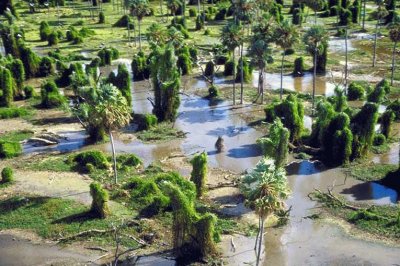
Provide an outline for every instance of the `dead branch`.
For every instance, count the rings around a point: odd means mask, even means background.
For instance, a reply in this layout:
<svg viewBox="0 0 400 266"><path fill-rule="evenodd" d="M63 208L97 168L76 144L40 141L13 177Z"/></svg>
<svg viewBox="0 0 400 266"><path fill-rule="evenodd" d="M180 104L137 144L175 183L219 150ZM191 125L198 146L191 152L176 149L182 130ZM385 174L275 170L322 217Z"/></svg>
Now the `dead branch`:
<svg viewBox="0 0 400 266"><path fill-rule="evenodd" d="M87 249L92 250L96 250L106 252L107 252L109 251L105 249L100 247L84 247Z"/></svg>
<svg viewBox="0 0 400 266"><path fill-rule="evenodd" d="M143 246L147 246L148 244L144 241L141 239L139 239L131 235L126 234L122 233L119 234L123 236L124 236L132 240L133 240Z"/></svg>
<svg viewBox="0 0 400 266"><path fill-rule="evenodd" d="M234 182L229 182L221 183L221 182L215 185L208 184L208 186L207 184L208 190L212 190L226 187L237 187L238 185L237 183L233 181Z"/></svg>
<svg viewBox="0 0 400 266"><path fill-rule="evenodd" d="M80 232L74 235L58 239L58 242L65 242L73 240L77 238L82 237L88 236L94 234L105 234L110 232L114 229L106 230L90 229L92 230L88 230Z"/></svg>
<svg viewBox="0 0 400 266"><path fill-rule="evenodd" d="M328 193L325 193L320 190L315 188L314 190L319 193L338 203L342 206L348 209L350 209L356 211L364 209L356 206L354 206L344 202L334 195L332 193L331 189L328 189ZM313 198L311 197L309 196L309 198Z"/></svg>

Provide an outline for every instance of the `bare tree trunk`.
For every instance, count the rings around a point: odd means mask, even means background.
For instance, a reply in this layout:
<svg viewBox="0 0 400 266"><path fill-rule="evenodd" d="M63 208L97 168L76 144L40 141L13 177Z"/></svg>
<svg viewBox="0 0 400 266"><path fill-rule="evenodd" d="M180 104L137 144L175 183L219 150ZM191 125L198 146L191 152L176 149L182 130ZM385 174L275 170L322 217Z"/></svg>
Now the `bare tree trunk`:
<svg viewBox="0 0 400 266"><path fill-rule="evenodd" d="M258 224L258 230L255 243L254 249L256 252L257 248L258 240L260 235L261 225L261 217L259 217Z"/></svg>
<svg viewBox="0 0 400 266"><path fill-rule="evenodd" d="M395 57L397 42L394 42L393 50L392 55L392 62L391 77L391 86L393 86L394 75L395 67Z"/></svg>
<svg viewBox="0 0 400 266"><path fill-rule="evenodd" d="M244 76L243 63L243 42L240 48L240 51L241 55L240 53L241 67L241 72L240 74L241 78L241 82L240 99L240 104L243 104L243 87L244 79L243 81Z"/></svg>
<svg viewBox="0 0 400 266"><path fill-rule="evenodd" d="M197 3L198 15L200 15L200 11L201 7L200 4L200 0L197 0Z"/></svg>
<svg viewBox="0 0 400 266"><path fill-rule="evenodd" d="M138 20L138 31L139 45L139 50L142 51L141 40L141 20Z"/></svg>
<svg viewBox="0 0 400 266"><path fill-rule="evenodd" d="M236 95L236 89L235 85L236 79L235 81L236 77L236 73L235 58L235 49L233 49L233 54L232 58L233 62L233 105L235 105Z"/></svg>
<svg viewBox="0 0 400 266"><path fill-rule="evenodd" d="M344 89L345 95L347 95L348 77L348 31L346 26L345 31L345 74Z"/></svg>
<svg viewBox="0 0 400 266"><path fill-rule="evenodd" d="M372 67L375 67L376 63L376 55L377 41L378 27L379 23L379 19L378 19L376 24L375 31L374 42L373 57L373 62Z"/></svg>
<svg viewBox="0 0 400 266"><path fill-rule="evenodd" d="M280 85L280 100L282 100L283 94L283 68L285 53L285 51L283 51L281 63L281 70Z"/></svg>
<svg viewBox="0 0 400 266"><path fill-rule="evenodd" d="M262 74L261 72L262 76L261 89L261 104L263 104L264 100L264 68L262 68Z"/></svg>
<svg viewBox="0 0 400 266"><path fill-rule="evenodd" d="M318 52L317 54L317 49L316 47L314 54L314 65L313 82L313 86L312 103L312 116L314 116L315 99L316 83L316 76L317 62L317 58Z"/></svg>
<svg viewBox="0 0 400 266"><path fill-rule="evenodd" d="M363 0L363 7L362 22L362 29L365 30L365 23L366 7L366 0Z"/></svg>
<svg viewBox="0 0 400 266"><path fill-rule="evenodd" d="M316 26L317 22L317 10L314 10L314 23Z"/></svg>
<svg viewBox="0 0 400 266"><path fill-rule="evenodd" d="M259 266L260 262L261 253L263 237L264 225L264 219L261 219L260 238L259 236L259 240L258 247L257 257L256 266Z"/></svg>
<svg viewBox="0 0 400 266"><path fill-rule="evenodd" d="M109 132L110 142L111 140L112 153L113 159L113 163L114 179L116 185L118 181L117 174L117 169L116 154L115 149L113 136L111 130Z"/></svg>
<svg viewBox="0 0 400 266"><path fill-rule="evenodd" d="M182 0L182 15L184 27L186 27L186 18L185 14L186 10L186 0Z"/></svg>

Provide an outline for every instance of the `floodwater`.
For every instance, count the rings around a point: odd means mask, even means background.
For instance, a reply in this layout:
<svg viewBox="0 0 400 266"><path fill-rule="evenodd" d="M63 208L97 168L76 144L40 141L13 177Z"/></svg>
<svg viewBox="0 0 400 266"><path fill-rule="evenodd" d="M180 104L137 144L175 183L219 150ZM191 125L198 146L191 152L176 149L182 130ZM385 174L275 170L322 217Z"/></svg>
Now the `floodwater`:
<svg viewBox="0 0 400 266"><path fill-rule="evenodd" d="M94 259L93 257L65 250L58 246L43 244L38 245L25 240L19 239L13 236L5 234L0 234L0 266L36 266L43 265L98 265L89 262Z"/></svg>

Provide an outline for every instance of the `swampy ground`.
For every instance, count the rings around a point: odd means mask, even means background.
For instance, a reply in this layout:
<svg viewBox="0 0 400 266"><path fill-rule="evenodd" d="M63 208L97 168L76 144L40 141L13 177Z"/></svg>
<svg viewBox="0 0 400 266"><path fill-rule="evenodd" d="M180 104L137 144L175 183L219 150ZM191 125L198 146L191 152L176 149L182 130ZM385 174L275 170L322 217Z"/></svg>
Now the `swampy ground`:
<svg viewBox="0 0 400 266"><path fill-rule="evenodd" d="M95 144L88 142L86 132L75 118L64 109L36 110L37 99L15 102L17 106L26 107L30 114L23 118L0 119L0 138L12 138L21 142L40 132L52 132L64 137L58 145L37 147L24 142L23 154L17 158L0 161L0 169L9 165L15 170L15 183L0 187L0 265L100 265L111 261L116 250L112 235L88 237L65 243L58 243L61 238L89 229L106 230L124 220L136 219L136 226L124 232L140 239L148 239L146 246L140 246L137 241L128 238L123 240L124 248L136 247L125 263L141 265L176 265L171 253L171 214L167 213L151 218L136 218L138 213L125 202L112 197L110 204L113 215L105 220L83 218L91 203L89 185L94 179L108 185L112 183L112 171L84 174L72 170L65 162L66 158L77 151L98 150L111 154L110 142ZM278 96L276 90L280 85L280 64L277 60L266 68L266 94L264 103L255 103L258 73L254 72L252 82L245 85L244 104L232 106L231 77L224 77L218 72L215 82L222 92L220 101L211 101L205 98L209 84L203 78L195 66L192 74L182 77L182 95L177 122L163 126L158 132L138 133L131 125L116 133L116 153L134 153L143 160L143 168L121 173L121 183L131 175L146 174L145 169L176 171L188 178L191 171L190 158L197 152L205 151L208 156L208 192L202 203L219 216L218 230L223 234L218 246L221 260L227 265L242 265L255 263L254 243L257 216L244 205L244 200L237 187L239 177L253 167L261 157L261 151L255 141L267 133L264 118L264 105ZM392 232L368 230L365 225L350 222L347 214L340 208L328 207L309 197L317 189L325 192L329 189L344 201L359 206L374 205L390 214L397 213L399 192L377 181L398 166L400 125L397 121L390 143L380 154L370 153L369 157L342 168L328 168L318 161L302 160L292 154L286 167L292 196L285 202L291 209L287 226L275 227L276 217L270 219L266 231L262 260L265 265L394 265L399 262L399 230ZM102 4L107 19L105 24L97 24L97 18L92 19L86 1L60 8L60 28L64 30L70 25L83 25L94 30L96 34L77 46L63 41L54 48L39 40L39 22L46 19L51 25L58 25L57 8L41 9L31 15L24 2L18 9L21 18L15 23L25 29L26 44L41 56L59 47L63 56L74 54L83 55L85 60L78 61L86 65L103 44L117 48L121 58L100 70L104 76L117 69L118 64L126 64L130 70L131 57L138 51L136 35L129 44L126 29L111 27L122 15L122 11L111 4ZM379 38L377 67L371 68L374 21L367 20L367 32L360 32L356 25L349 35L349 52L350 80L368 82L374 84L390 74L391 43L384 27ZM283 85L287 93L296 92L303 98L306 109L305 128L311 130L312 120L310 113L312 85L312 74L308 73L302 77L292 77L293 61L297 56L304 56L307 65L312 66L311 57L305 53L304 45L300 43L295 46L296 55L289 55L285 58ZM342 38L331 37L329 47L328 73L316 78L317 97L333 96L335 86L342 81L345 56ZM187 42L201 48L200 65L207 61L212 44L219 43L220 29L225 22L209 21L207 27L211 33L206 36L203 31L191 31ZM133 108L134 113L151 113L152 107L147 98L153 95L149 81L132 81ZM158 3L150 2L157 15L143 19L142 32L153 22L163 22L172 19L159 15ZM400 95L399 83L400 75L396 70L394 87L387 100L399 99ZM319 18L318 23L323 24L332 32L336 30L333 18ZM225 150L219 153L213 147L219 135L224 138ZM27 81L39 93L43 79L32 79ZM280 50L274 46L273 51L276 58L280 58ZM188 19L188 29L194 28L194 19ZM348 103L354 106L362 106L362 101ZM149 51L148 43L143 39L144 50ZM376 8L371 1L368 12ZM381 113L386 109L385 103L380 106ZM64 88L64 95L70 93L69 88ZM285 5L283 12L287 13L289 7Z"/></svg>

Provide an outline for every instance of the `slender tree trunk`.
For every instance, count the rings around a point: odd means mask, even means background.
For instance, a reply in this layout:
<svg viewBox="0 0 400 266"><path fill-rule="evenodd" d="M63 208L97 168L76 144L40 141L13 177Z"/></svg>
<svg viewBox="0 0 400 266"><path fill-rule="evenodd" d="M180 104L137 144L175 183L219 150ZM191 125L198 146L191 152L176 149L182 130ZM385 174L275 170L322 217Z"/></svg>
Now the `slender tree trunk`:
<svg viewBox="0 0 400 266"><path fill-rule="evenodd" d="M197 0L197 3L198 15L200 15L200 11L201 7L200 4L200 0Z"/></svg>
<svg viewBox="0 0 400 266"><path fill-rule="evenodd" d="M261 225L261 217L259 217L258 222L258 230L255 243L254 249L256 252L257 248L258 240L260 235Z"/></svg>
<svg viewBox="0 0 400 266"><path fill-rule="evenodd" d="M314 23L316 26L317 22L317 10L314 10Z"/></svg>
<svg viewBox="0 0 400 266"><path fill-rule="evenodd" d="M317 58L318 52L317 54L317 49L315 49L314 56L314 64L313 81L313 86L312 103L312 116L314 116L315 99L316 83L316 76L317 62Z"/></svg>
<svg viewBox="0 0 400 266"><path fill-rule="evenodd" d="M397 41L395 42L394 43L392 55L392 62L391 77L391 86L393 86L394 75L395 67L395 55L396 51Z"/></svg>
<svg viewBox="0 0 400 266"><path fill-rule="evenodd" d="M373 52L373 62L372 67L375 67L376 63L376 57L377 41L378 30L379 22L379 18L376 24L375 31Z"/></svg>
<svg viewBox="0 0 400 266"><path fill-rule="evenodd" d="M138 31L139 45L139 50L142 51L141 40L141 20L138 20Z"/></svg>
<svg viewBox="0 0 400 266"><path fill-rule="evenodd" d="M128 38L128 39L129 44L131 42L130 31L130 26L129 19L127 20L127 24Z"/></svg>
<svg viewBox="0 0 400 266"><path fill-rule="evenodd" d="M283 94L283 67L284 63L285 51L283 51L281 63L281 70L280 85L280 100L282 100Z"/></svg>
<svg viewBox="0 0 400 266"><path fill-rule="evenodd" d="M235 49L233 49L233 54L232 58L233 62L233 105L235 105L236 95L236 89L235 84L236 74L235 57Z"/></svg>
<svg viewBox="0 0 400 266"><path fill-rule="evenodd" d="M348 31L346 26L345 31L345 78L344 89L345 95L347 95L348 77Z"/></svg>
<svg viewBox="0 0 400 266"><path fill-rule="evenodd" d="M117 173L117 169L116 154L115 150L114 141L111 129L109 132L109 135L111 143L112 150L113 162L114 179L115 184L119 183L118 182Z"/></svg>
<svg viewBox="0 0 400 266"><path fill-rule="evenodd" d="M261 72L262 77L261 88L261 104L263 104L264 100L264 68L262 68L262 74Z"/></svg>
<svg viewBox="0 0 400 266"><path fill-rule="evenodd" d="M263 218L261 222L260 235L259 239L258 248L257 257L256 266L259 266L260 262L261 253L263 238L264 224L264 220Z"/></svg>
<svg viewBox="0 0 400 266"><path fill-rule="evenodd" d="M243 81L244 77L243 62L243 42L240 48L240 51L241 55L240 53L241 67L241 74L240 72L241 79L241 83L240 100L240 104L243 104L243 87L244 79Z"/></svg>
<svg viewBox="0 0 400 266"><path fill-rule="evenodd" d="M58 23L59 27L61 25L60 22L60 12L59 14L60 10L59 5L59 1L57 0L57 11Z"/></svg>
<svg viewBox="0 0 400 266"><path fill-rule="evenodd" d="M366 15L365 17L366 13L366 0L363 0L363 6L362 21L362 29L365 30L365 19Z"/></svg>
<svg viewBox="0 0 400 266"><path fill-rule="evenodd" d="M185 14L186 10L186 0L183 0L182 5L182 15L184 27L186 27L186 18Z"/></svg>

